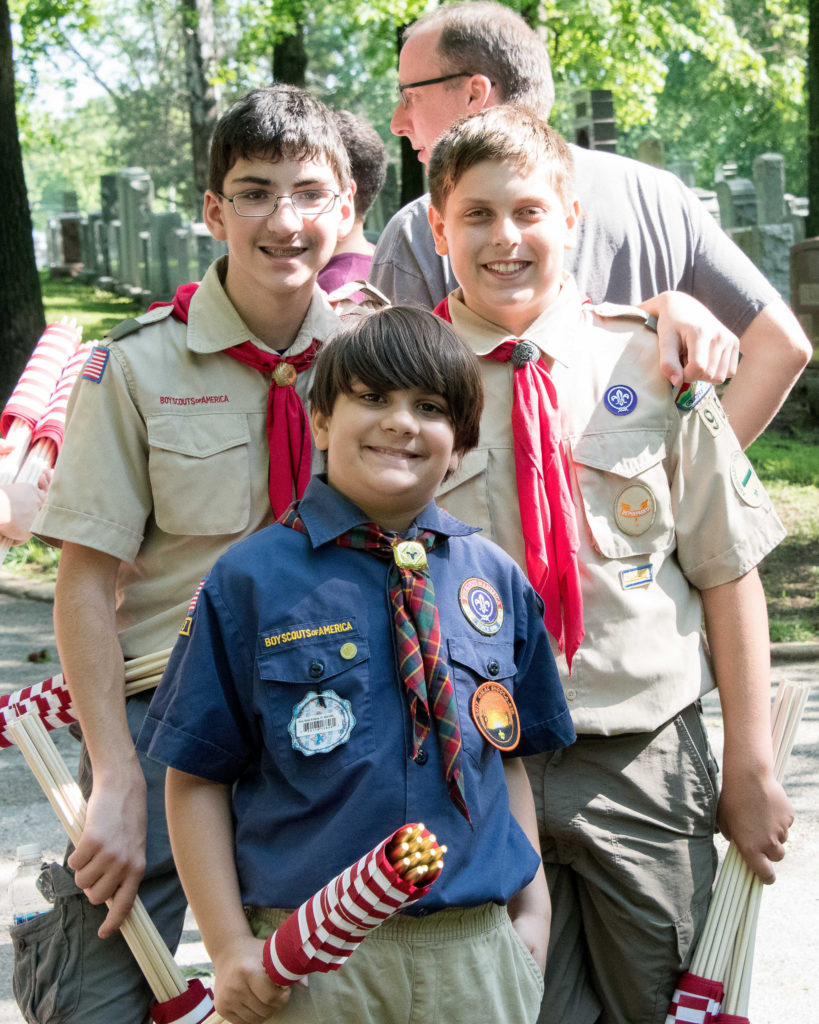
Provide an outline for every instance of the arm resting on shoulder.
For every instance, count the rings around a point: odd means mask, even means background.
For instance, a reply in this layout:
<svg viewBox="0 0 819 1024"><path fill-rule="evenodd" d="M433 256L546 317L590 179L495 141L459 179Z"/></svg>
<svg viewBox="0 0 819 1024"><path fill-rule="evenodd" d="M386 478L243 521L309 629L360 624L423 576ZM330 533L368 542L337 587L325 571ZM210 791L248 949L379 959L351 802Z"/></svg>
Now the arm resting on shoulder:
<svg viewBox="0 0 819 1024"><path fill-rule="evenodd" d="M740 338L742 357L737 370L722 397L723 406L740 443L744 449L761 433L779 410L812 355L812 346L794 315L784 301L777 300L764 307L747 328Z"/></svg>
<svg viewBox="0 0 819 1024"><path fill-rule="evenodd" d="M771 729L770 656L767 612L764 594L757 570L753 570L738 579L701 592L707 633L720 695L724 729L723 778L718 808L718 824L725 838L734 841L747 864L765 884L775 881L773 863L785 857L784 844L794 817L790 801L774 775Z"/></svg>
<svg viewBox="0 0 819 1024"><path fill-rule="evenodd" d="M264 942L254 937L243 911L233 847L234 833L232 821L230 788L168 767L166 779L166 809L174 858L184 888L215 970L215 1002L217 1011L234 1024L261 1024L271 1018L271 1013L285 1004L290 996L290 989L274 985L261 965Z"/></svg>
<svg viewBox="0 0 819 1024"><path fill-rule="evenodd" d="M508 908L513 925L523 940L542 972L545 971L551 918L551 904L543 866L541 862L532 881L510 900ZM540 851L535 806L528 777L521 758L507 759L503 761L512 814L536 851Z"/></svg>
<svg viewBox="0 0 819 1024"><path fill-rule="evenodd" d="M76 715L82 727L93 770L93 784L82 838L67 862L75 872L75 880L94 905L111 899L109 912L99 931L101 938L114 933L132 906L145 866L146 804L145 783L128 728L124 692L124 661L115 626L115 590L119 559L80 544L64 543L55 592L55 630L61 663Z"/></svg>

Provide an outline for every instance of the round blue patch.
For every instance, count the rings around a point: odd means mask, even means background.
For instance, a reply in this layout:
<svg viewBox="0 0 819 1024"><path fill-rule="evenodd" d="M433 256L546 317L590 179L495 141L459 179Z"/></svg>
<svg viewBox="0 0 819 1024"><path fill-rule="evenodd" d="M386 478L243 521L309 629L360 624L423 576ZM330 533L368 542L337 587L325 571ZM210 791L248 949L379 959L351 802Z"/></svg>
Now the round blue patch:
<svg viewBox="0 0 819 1024"><path fill-rule="evenodd" d="M503 621L503 607L501 599L496 590L485 580L473 577L463 581L459 591L459 601L463 614L475 629L485 635L493 635L501 628Z"/></svg>
<svg viewBox="0 0 819 1024"><path fill-rule="evenodd" d="M626 385L616 385L609 388L604 395L604 403L607 409L615 415L621 416L630 414L637 405L637 396L635 391L630 387Z"/></svg>

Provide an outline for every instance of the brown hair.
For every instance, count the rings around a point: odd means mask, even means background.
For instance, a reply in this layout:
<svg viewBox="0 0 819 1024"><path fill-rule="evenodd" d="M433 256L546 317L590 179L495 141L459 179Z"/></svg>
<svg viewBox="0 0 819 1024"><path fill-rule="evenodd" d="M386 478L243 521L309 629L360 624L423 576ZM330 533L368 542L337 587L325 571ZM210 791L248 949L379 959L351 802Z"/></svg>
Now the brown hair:
<svg viewBox="0 0 819 1024"><path fill-rule="evenodd" d="M469 1L443 5L424 15L406 29L403 38L404 43L420 30L434 27L442 30L435 50L443 73L463 72L486 75L493 83L501 102L523 104L535 109L544 117L548 117L554 102L554 86L548 54L544 44L521 16L504 4L483 0Z"/></svg>
<svg viewBox="0 0 819 1024"><path fill-rule="evenodd" d="M358 380L377 391L420 388L446 399L454 434L454 450L462 455L477 445L484 400L482 378L477 357L457 335L450 325L432 313L418 308L395 306L372 312L352 314L319 352L315 362L310 402L322 415L331 416L338 394L352 394L354 380Z"/></svg>
<svg viewBox="0 0 819 1024"><path fill-rule="evenodd" d="M300 88L284 83L265 88L253 90L234 103L218 121L211 143L209 173L209 189L220 193L226 176L238 159L264 159L276 162L282 159L327 161L342 191L349 187L351 174L348 155L330 111L325 105Z"/></svg>
<svg viewBox="0 0 819 1024"><path fill-rule="evenodd" d="M382 139L370 121L347 110L334 110L332 115L347 151L350 162L352 178L356 186L354 201L356 219L363 220L385 183L387 171L387 153Z"/></svg>
<svg viewBox="0 0 819 1024"><path fill-rule="evenodd" d="M521 107L502 105L487 108L476 114L459 120L440 137L435 146L429 163L429 186L432 206L443 213L446 200L468 169L481 162L508 162L522 170L529 170L535 165L546 167L548 183L560 197L566 208L573 198L574 176L574 162L566 141L542 119L532 112Z"/></svg>

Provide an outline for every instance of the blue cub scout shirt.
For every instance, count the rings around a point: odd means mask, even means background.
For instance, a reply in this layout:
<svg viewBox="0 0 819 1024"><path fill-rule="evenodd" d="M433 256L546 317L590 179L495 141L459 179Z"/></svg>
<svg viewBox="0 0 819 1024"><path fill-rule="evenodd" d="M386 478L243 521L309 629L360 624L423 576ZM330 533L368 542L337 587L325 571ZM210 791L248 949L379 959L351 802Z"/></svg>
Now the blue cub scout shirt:
<svg viewBox="0 0 819 1024"><path fill-rule="evenodd" d="M333 543L337 537L367 516L318 478L312 479L299 507L307 534L276 524L236 545L217 562L197 601L190 637L180 637L140 737L139 746L156 759L178 769L233 788L237 865L244 904L294 908L405 822L422 821L448 849L443 873L411 913L493 902L504 904L534 877L539 858L510 813L501 753L484 740L470 716L470 696L487 679L502 683L514 697L523 735L514 756L563 747L575 737L551 653L538 597L509 557L432 503L415 522L449 538L429 555L429 569L435 588L444 648L456 695L464 755L462 759L472 830L449 799L433 726L416 762L406 690L398 672L386 560ZM461 610L460 595L464 582L474 578L487 582L501 598L502 624L491 636L481 632ZM299 709L309 699L315 716L309 728L335 727L348 708L355 722L346 740L330 750L307 754L308 741L293 744ZM324 722L319 697L330 711Z"/></svg>

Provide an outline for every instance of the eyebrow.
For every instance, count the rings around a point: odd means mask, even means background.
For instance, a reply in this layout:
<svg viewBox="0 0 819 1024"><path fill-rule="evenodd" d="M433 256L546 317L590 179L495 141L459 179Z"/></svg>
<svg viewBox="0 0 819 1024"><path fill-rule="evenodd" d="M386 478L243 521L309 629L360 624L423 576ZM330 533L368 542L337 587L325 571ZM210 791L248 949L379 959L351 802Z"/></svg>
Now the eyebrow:
<svg viewBox="0 0 819 1024"><path fill-rule="evenodd" d="M313 175L298 179L292 183L292 187L295 188L317 185L321 187L329 187L336 186L336 182L328 168L328 174L325 178ZM276 188L272 178L253 175L245 175L232 180L231 185L257 185L269 188Z"/></svg>

